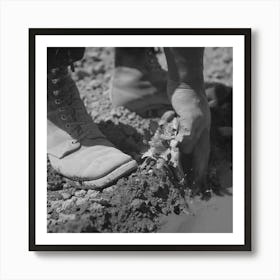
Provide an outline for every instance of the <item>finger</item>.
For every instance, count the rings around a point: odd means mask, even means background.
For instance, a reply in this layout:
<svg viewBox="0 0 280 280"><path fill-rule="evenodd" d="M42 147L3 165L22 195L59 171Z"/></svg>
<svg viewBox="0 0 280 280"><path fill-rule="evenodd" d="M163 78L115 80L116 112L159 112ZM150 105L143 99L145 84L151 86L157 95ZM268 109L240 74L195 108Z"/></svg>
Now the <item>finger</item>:
<svg viewBox="0 0 280 280"><path fill-rule="evenodd" d="M190 122L180 121L180 128L179 133L176 140L180 143L180 150L184 153L188 153L188 154L192 152L196 143L199 139L203 130L205 129L205 126L202 120L202 118L198 118L194 123Z"/></svg>
<svg viewBox="0 0 280 280"><path fill-rule="evenodd" d="M207 184L206 180L207 176L209 159L210 151L210 137L209 132L206 128L201 135L200 138L196 144L194 149L193 158L194 178L195 188L201 191L202 190L207 188Z"/></svg>
<svg viewBox="0 0 280 280"><path fill-rule="evenodd" d="M175 115L175 112L171 110L170 110L166 112L165 112L161 118L159 122L159 125L163 125L170 122L174 119Z"/></svg>

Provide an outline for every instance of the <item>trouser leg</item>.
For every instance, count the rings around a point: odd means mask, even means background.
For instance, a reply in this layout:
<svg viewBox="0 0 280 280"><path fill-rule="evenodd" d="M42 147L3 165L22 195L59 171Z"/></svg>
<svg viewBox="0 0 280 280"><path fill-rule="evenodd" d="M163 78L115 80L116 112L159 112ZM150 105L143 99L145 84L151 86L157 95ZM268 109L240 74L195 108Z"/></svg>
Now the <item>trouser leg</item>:
<svg viewBox="0 0 280 280"><path fill-rule="evenodd" d="M74 62L79 60L83 57L85 49L84 47L66 48L49 47L47 50L47 56L48 68L57 67L68 65L70 65Z"/></svg>

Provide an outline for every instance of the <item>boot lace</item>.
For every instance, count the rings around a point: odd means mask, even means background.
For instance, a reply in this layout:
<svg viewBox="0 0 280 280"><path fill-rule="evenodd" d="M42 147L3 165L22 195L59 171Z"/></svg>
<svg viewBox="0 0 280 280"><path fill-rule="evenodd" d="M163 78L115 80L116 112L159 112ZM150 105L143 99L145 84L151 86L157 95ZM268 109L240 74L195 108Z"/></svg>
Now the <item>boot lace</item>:
<svg viewBox="0 0 280 280"><path fill-rule="evenodd" d="M51 69L51 74L50 81L52 85L52 89L51 91L54 98L54 103L57 107L58 113L59 111L59 116L65 126L68 133L74 138L75 138L72 142L73 144L79 142L83 139L87 137L91 132L91 128L92 124L84 106L83 102L80 98L79 93L73 80L70 78L67 67L58 67Z"/></svg>

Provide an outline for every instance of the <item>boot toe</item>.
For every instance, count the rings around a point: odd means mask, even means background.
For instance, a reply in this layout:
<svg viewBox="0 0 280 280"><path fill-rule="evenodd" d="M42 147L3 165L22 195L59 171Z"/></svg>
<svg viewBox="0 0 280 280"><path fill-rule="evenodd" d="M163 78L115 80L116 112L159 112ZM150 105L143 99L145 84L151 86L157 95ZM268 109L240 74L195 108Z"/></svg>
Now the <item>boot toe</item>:
<svg viewBox="0 0 280 280"><path fill-rule="evenodd" d="M88 162L86 168L81 172L81 176L84 178L88 178L90 180L98 179L106 175L115 170L115 169L132 160L131 157L123 153L117 149L112 147L102 147L97 153L96 150L92 148L91 151L87 151L92 154L92 158L94 159L90 162Z"/></svg>
<svg viewBox="0 0 280 280"><path fill-rule="evenodd" d="M81 181L83 186L86 188L102 188L107 186L123 176L129 173L137 168L137 162L130 157L117 149L113 147L98 145L97 146L87 147L83 147L79 150L61 159L49 156L52 166L60 173L64 176L77 181Z"/></svg>
<svg viewBox="0 0 280 280"><path fill-rule="evenodd" d="M112 85L110 92L110 96L112 103L114 107L122 106L127 108L132 111L133 111L142 116L146 117L148 111L153 110L158 110L167 109L171 107L170 102L166 94L166 82L163 78L160 82L155 80L151 73L145 74L139 70L135 68L123 67L117 67L114 72L113 80Z"/></svg>

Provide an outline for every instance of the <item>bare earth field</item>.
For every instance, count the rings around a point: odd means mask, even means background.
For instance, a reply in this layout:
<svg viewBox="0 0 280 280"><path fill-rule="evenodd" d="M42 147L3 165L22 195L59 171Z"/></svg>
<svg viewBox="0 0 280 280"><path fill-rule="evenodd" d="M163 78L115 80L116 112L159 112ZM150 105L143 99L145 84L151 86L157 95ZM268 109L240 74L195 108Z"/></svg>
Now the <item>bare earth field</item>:
<svg viewBox="0 0 280 280"><path fill-rule="evenodd" d="M120 179L113 185L101 191L80 189L72 182L60 176L48 164L47 185L48 190L47 209L48 214L47 231L51 233L60 232L232 232L232 141L231 134L227 132L231 122L231 103L224 102L218 110L212 110L211 155L208 178L208 188L202 193L194 195L189 185L181 185L176 182L163 170L151 170L139 169L128 177ZM109 86L114 64L114 48L87 48L84 58L75 64L75 71L72 76L76 82L83 100L89 113L102 131L115 146L132 157L141 164L141 157L149 147L149 141L153 135L157 118L144 119L135 113L123 108L112 108L109 96ZM231 89L232 83L232 48L206 48L205 55L205 80L207 84L217 83L229 87L221 87L219 93L221 97L226 96ZM158 57L163 69L165 67L164 55L159 51Z"/></svg>

